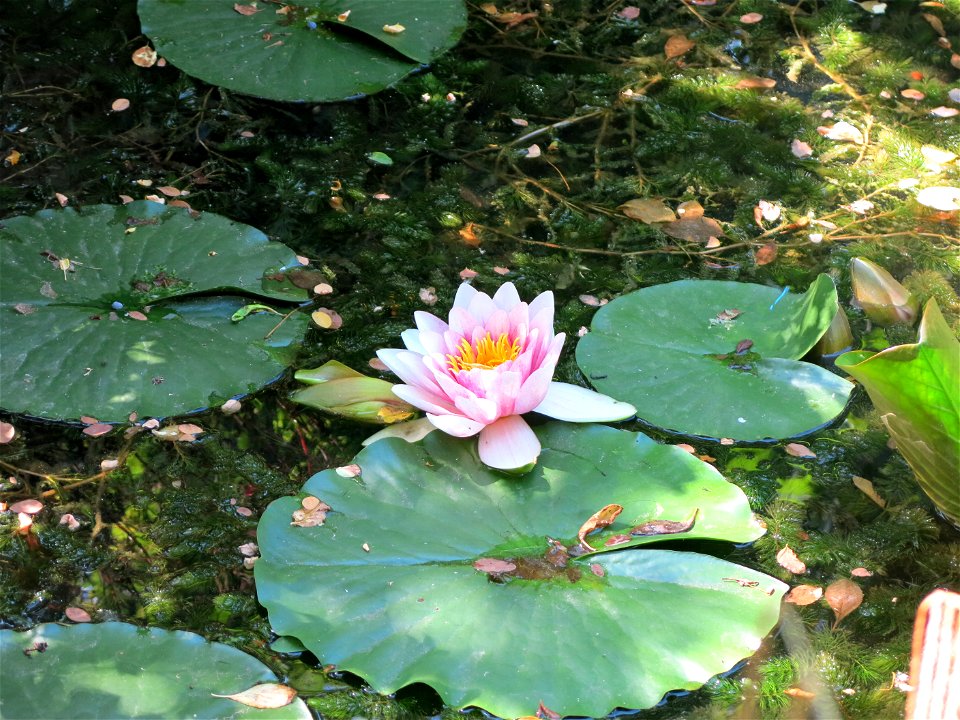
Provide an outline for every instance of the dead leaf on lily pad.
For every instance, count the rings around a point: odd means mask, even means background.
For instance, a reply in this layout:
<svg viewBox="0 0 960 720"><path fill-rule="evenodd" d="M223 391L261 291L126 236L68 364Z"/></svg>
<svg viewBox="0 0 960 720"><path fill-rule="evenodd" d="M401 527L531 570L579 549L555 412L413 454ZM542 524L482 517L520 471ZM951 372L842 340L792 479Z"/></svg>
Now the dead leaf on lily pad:
<svg viewBox="0 0 960 720"><path fill-rule="evenodd" d="M489 574L498 574L510 572L516 569L517 565L506 560L492 558L480 558L473 563L473 567L477 570Z"/></svg>
<svg viewBox="0 0 960 720"><path fill-rule="evenodd" d="M297 695L297 691L290 687L275 683L263 683L252 687L239 693L228 695L210 693L215 697L227 698L251 707L262 709L276 709L290 704Z"/></svg>
<svg viewBox="0 0 960 720"><path fill-rule="evenodd" d="M647 536L673 534L683 533L688 531L694 527L699 512L699 508L694 510L693 517L688 521L653 520L642 523L636 526L630 530L630 536Z"/></svg>
<svg viewBox="0 0 960 720"><path fill-rule="evenodd" d="M836 628L841 621L860 606L863 600L863 592L857 584L850 580L843 578L832 583L825 589L824 598L834 612L836 619L831 629Z"/></svg>
<svg viewBox="0 0 960 720"><path fill-rule="evenodd" d="M823 595L823 589L818 586L804 584L793 587L784 598L784 602L791 603L800 606L810 605L820 599Z"/></svg>
<svg viewBox="0 0 960 720"><path fill-rule="evenodd" d="M596 530L610 526L623 510L623 506L616 504L609 504L604 507L592 515L580 528L578 532L578 539L583 546L590 551L595 551L585 539L587 535Z"/></svg>
<svg viewBox="0 0 960 720"><path fill-rule="evenodd" d="M323 525L327 514L333 508L314 496L306 496L301 502L301 508L293 512L291 525L307 528Z"/></svg>
<svg viewBox="0 0 960 720"><path fill-rule="evenodd" d="M667 59L670 59L681 56L695 47L696 43L681 34L670 36L666 42L664 48L664 53Z"/></svg>
<svg viewBox="0 0 960 720"><path fill-rule="evenodd" d="M787 545L778 552L776 556L777 563L793 574L801 574L805 573L807 569L805 563L799 559L795 552Z"/></svg>
<svg viewBox="0 0 960 720"><path fill-rule="evenodd" d="M648 224L675 221L677 218L674 212L661 199L651 198L638 198L626 202L618 208L625 216Z"/></svg>

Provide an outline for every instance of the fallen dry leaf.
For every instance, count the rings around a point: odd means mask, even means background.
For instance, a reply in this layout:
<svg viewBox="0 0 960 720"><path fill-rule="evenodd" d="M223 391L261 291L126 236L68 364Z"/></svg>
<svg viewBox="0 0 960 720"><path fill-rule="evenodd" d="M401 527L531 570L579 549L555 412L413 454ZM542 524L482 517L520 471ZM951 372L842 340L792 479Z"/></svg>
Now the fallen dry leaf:
<svg viewBox="0 0 960 720"><path fill-rule="evenodd" d="M594 563L589 566L591 571L595 576L600 577L605 577L605 570L599 563Z"/></svg>
<svg viewBox="0 0 960 720"><path fill-rule="evenodd" d="M695 509L693 517L688 521L653 520L644 522L630 529L630 536L647 536L673 534L683 533L688 531L694 527L700 509Z"/></svg>
<svg viewBox="0 0 960 720"><path fill-rule="evenodd" d="M667 59L670 59L681 56L695 47L696 43L685 36L681 34L670 36L666 42L664 48L664 53Z"/></svg>
<svg viewBox="0 0 960 720"><path fill-rule="evenodd" d="M12 424L0 421L0 444L6 444L12 441L16 435L16 429Z"/></svg>
<svg viewBox="0 0 960 720"><path fill-rule="evenodd" d="M863 567L858 567L851 570L851 575L855 577L871 577L875 574L873 572Z"/></svg>
<svg viewBox="0 0 960 720"><path fill-rule="evenodd" d="M670 237L691 242L706 243L712 238L718 238L724 235L724 231L717 221L706 217L682 218L661 226L661 230Z"/></svg>
<svg viewBox="0 0 960 720"><path fill-rule="evenodd" d="M497 574L515 571L517 566L513 563L506 560L491 558L480 558L473 563L473 567L477 570L489 574Z"/></svg>
<svg viewBox="0 0 960 720"><path fill-rule="evenodd" d="M435 305L438 300L435 287L428 287L419 289L419 299L425 304L429 306Z"/></svg>
<svg viewBox="0 0 960 720"><path fill-rule="evenodd" d="M336 472L340 477L349 478L359 477L362 473L361 467L357 464L350 464L336 468Z"/></svg>
<svg viewBox="0 0 960 720"><path fill-rule="evenodd" d="M157 54L155 50L148 46L144 46L137 49L132 53L132 62L137 66L146 68L151 67L157 62Z"/></svg>
<svg viewBox="0 0 960 720"><path fill-rule="evenodd" d="M92 619L88 612L78 607L67 607L65 610L66 617L72 621L78 623L84 623L91 622Z"/></svg>
<svg viewBox="0 0 960 720"><path fill-rule="evenodd" d="M220 411L226 415L231 415L239 412L242 406L239 400L232 398L221 404Z"/></svg>
<svg viewBox="0 0 960 720"><path fill-rule="evenodd" d="M131 104L129 99L125 98L116 98L111 104L111 110L115 112L121 112L129 109Z"/></svg>
<svg viewBox="0 0 960 720"><path fill-rule="evenodd" d="M322 329L335 330L340 328L343 323L342 317L335 311L327 308L319 308L311 314L311 319L317 327Z"/></svg>
<svg viewBox="0 0 960 720"><path fill-rule="evenodd" d="M807 569L805 563L799 559L795 552L787 545L777 553L776 557L777 563L793 574L801 574L805 573Z"/></svg>
<svg viewBox="0 0 960 720"><path fill-rule="evenodd" d="M234 3L233 9L239 14L246 16L250 16L260 12L260 9L256 7L256 4L248 4Z"/></svg>
<svg viewBox="0 0 960 720"><path fill-rule="evenodd" d="M935 186L922 189L918 193L916 197L917 202L927 207L944 212L949 212L960 210L960 188L949 186Z"/></svg>
<svg viewBox="0 0 960 720"><path fill-rule="evenodd" d="M703 217L705 211L702 205L695 200L681 202L677 208L677 215L682 218L688 220Z"/></svg>
<svg viewBox="0 0 960 720"><path fill-rule="evenodd" d="M943 106L939 106L930 110L930 114L940 118L946 118L955 117L960 114L960 109Z"/></svg>
<svg viewBox="0 0 960 720"><path fill-rule="evenodd" d="M313 496L307 496L301 500L301 508L293 512L291 525L307 528L323 525L327 513L333 509L318 498Z"/></svg>
<svg viewBox="0 0 960 720"><path fill-rule="evenodd" d="M861 605L864 597L861 588L851 580L843 578L832 583L825 589L824 598L834 612L836 619L832 627L834 630L842 620Z"/></svg>
<svg viewBox="0 0 960 720"><path fill-rule="evenodd" d="M477 272L469 268L465 268L459 272L460 279L464 281L471 279L477 276L478 274Z"/></svg>
<svg viewBox="0 0 960 720"><path fill-rule="evenodd" d="M771 89L776 86L776 80L771 78L745 77L740 79L734 86L734 89L739 89L762 90Z"/></svg>
<svg viewBox="0 0 960 720"><path fill-rule="evenodd" d="M921 15L940 37L946 37L946 32L942 22L938 16L928 13L922 13Z"/></svg>
<svg viewBox="0 0 960 720"><path fill-rule="evenodd" d="M800 606L804 606L812 604L821 598L823 594L823 589L818 586L808 585L804 584L793 587L784 597L784 602L791 603Z"/></svg>
<svg viewBox="0 0 960 720"><path fill-rule="evenodd" d="M815 693L798 688L792 687L784 690L784 694L785 694L791 697L802 699L812 699L815 697Z"/></svg>
<svg viewBox="0 0 960 720"><path fill-rule="evenodd" d="M83 434L93 437L98 437L107 434L113 429L112 425L104 423L97 423L83 428Z"/></svg>
<svg viewBox="0 0 960 720"><path fill-rule="evenodd" d="M829 139L842 142L849 142L857 144L863 144L865 140L862 132L857 128L851 124L845 121L841 121L831 126L820 126L816 129L820 135Z"/></svg>
<svg viewBox="0 0 960 720"><path fill-rule="evenodd" d="M740 22L744 24L753 24L758 23L762 20L764 16L762 14L753 12L742 15L740 18Z"/></svg>
<svg viewBox="0 0 960 720"><path fill-rule="evenodd" d="M855 486L881 508L885 508L886 502L876 491L871 481L862 477L854 475L851 480Z"/></svg>
<svg viewBox="0 0 960 720"><path fill-rule="evenodd" d="M906 88L900 92L902 97L912 100L917 101L922 100L926 97L924 93L918 90L910 88Z"/></svg>
<svg viewBox="0 0 960 720"><path fill-rule="evenodd" d="M788 443L784 448L785 452L792 456L802 458L817 458L816 454L805 445L798 443Z"/></svg>
<svg viewBox="0 0 960 720"><path fill-rule="evenodd" d="M635 6L626 6L617 14L621 17L628 20L633 20L638 18L640 14L640 9Z"/></svg>
<svg viewBox="0 0 960 720"><path fill-rule="evenodd" d="M261 709L276 709L290 704L297 695L297 691L290 687L275 683L262 683L238 693L230 695L210 694L215 697L227 698L248 706Z"/></svg>
<svg viewBox="0 0 960 720"><path fill-rule="evenodd" d="M325 295L332 294L334 291L333 287L327 283L320 283L314 286L313 291L317 295Z"/></svg>
<svg viewBox="0 0 960 720"><path fill-rule="evenodd" d="M80 523L73 514L68 513L62 515L59 521L59 525L66 525L70 531L75 531L80 528Z"/></svg>
<svg viewBox="0 0 960 720"><path fill-rule="evenodd" d="M587 535L597 530L610 526L624 509L621 505L614 504L610 504L605 506L595 513L585 522L581 525L577 536L580 544L590 551L595 551L585 539Z"/></svg>
<svg viewBox="0 0 960 720"><path fill-rule="evenodd" d="M772 263L776 259L778 252L778 245L774 242L769 242L757 250L755 256L755 263L758 267Z"/></svg>
<svg viewBox="0 0 960 720"><path fill-rule="evenodd" d="M31 515L41 512L44 507L43 503L35 499L25 499L12 504L9 507L9 511L17 513L24 513Z"/></svg>
<svg viewBox="0 0 960 720"><path fill-rule="evenodd" d="M626 217L646 223L674 222L678 217L661 199L649 198L637 198L622 204L618 208Z"/></svg>
<svg viewBox="0 0 960 720"><path fill-rule="evenodd" d="M811 157L813 153L812 147L807 143L798 139L794 139L791 143L791 151L794 156L800 159L805 159Z"/></svg>
<svg viewBox="0 0 960 720"><path fill-rule="evenodd" d="M474 229L474 223L469 223L458 231L458 235L463 242L469 246L475 247L480 245L480 239L477 235Z"/></svg>

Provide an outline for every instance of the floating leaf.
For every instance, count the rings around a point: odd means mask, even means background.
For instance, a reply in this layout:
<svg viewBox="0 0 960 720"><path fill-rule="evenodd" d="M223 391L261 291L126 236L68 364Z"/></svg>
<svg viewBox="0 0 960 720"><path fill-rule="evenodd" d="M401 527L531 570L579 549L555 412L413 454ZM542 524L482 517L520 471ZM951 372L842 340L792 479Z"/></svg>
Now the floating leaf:
<svg viewBox="0 0 960 720"><path fill-rule="evenodd" d="M120 206L96 205L4 219L0 235L0 311L6 314L0 330L5 362L0 367L0 397L5 410L53 419L73 419L85 414L96 415L103 422L124 422L132 411L159 418L198 410L265 385L282 372L309 320L298 312L282 323L274 315L254 315L239 323L230 323L230 316L249 301L236 297L242 293L289 302L307 299L307 292L294 284L306 270L296 267L292 251L257 230L208 212L196 218L187 211L143 201ZM38 247L76 265L76 271L65 273L39 252ZM8 307L26 300L38 310L30 315L8 314ZM131 309L128 316L115 311L114 302ZM58 379L56 383L37 381L45 377Z"/></svg>
<svg viewBox="0 0 960 720"><path fill-rule="evenodd" d="M630 530L630 536L642 536L663 535L685 533L692 529L695 524L699 509L696 509L692 518L688 521L653 520L642 523L636 526Z"/></svg>
<svg viewBox="0 0 960 720"><path fill-rule="evenodd" d="M740 18L740 22L744 24L753 24L758 23L763 20L764 15L754 12L753 12L742 15Z"/></svg>
<svg viewBox="0 0 960 720"><path fill-rule="evenodd" d="M676 548L690 537L750 541L761 534L742 492L709 466L677 448L656 444L644 435L599 426L550 423L535 428L544 449L534 470L521 477L506 477L482 465L472 441L434 432L417 444L389 438L367 447L356 459L363 467L363 483L329 469L309 479L302 492L324 499L335 508L321 528L290 527L290 514L301 505L297 497L281 498L270 505L259 524L257 540L262 556L254 568L258 593L276 633L297 638L323 662L361 676L380 692L391 692L415 682L429 682L451 706L477 705L503 717L519 717L543 703L564 715L602 716L617 706L638 708L656 704L668 689L693 688L755 650L777 618L784 586L772 578L706 555L651 548L631 552L624 547L655 544L661 536L635 537L608 552L601 540L650 517L685 518L699 508L698 524L687 534L671 536ZM565 547L577 544L576 532L586 515L614 497L624 510L611 526L597 532L600 552L572 558ZM494 583L474 562L498 559L518 566ZM604 683L583 669L587 658L602 663ZM549 674L540 662L516 662L532 654L550 659ZM757 584L747 588L723 580L736 576ZM361 545L376 536L376 552L364 552ZM623 633L623 627L643 628L640 633ZM576 607L576 622L570 622L570 608Z"/></svg>
<svg viewBox="0 0 960 720"><path fill-rule="evenodd" d="M674 222L677 218L675 214L661 199L649 198L638 198L626 202L618 208L625 216L646 223Z"/></svg>
<svg viewBox="0 0 960 720"><path fill-rule="evenodd" d="M816 454L808 447L799 443L789 443L784 448L785 452L792 456L802 458L817 458Z"/></svg>
<svg viewBox="0 0 960 720"><path fill-rule="evenodd" d="M76 623L88 623L92 621L92 619L88 612L78 607L67 607L64 612L68 619Z"/></svg>
<svg viewBox="0 0 960 720"><path fill-rule="evenodd" d="M824 369L795 360L808 352L830 325L837 311L836 292L829 278L821 275L805 294L783 293L781 289L746 283L688 280L645 288L615 299L597 311L590 332L580 339L576 351L577 364L599 391L635 406L643 421L683 434L738 440L799 437L830 422L843 412L854 385ZM736 343L748 337L754 344L747 356L731 356ZM720 314L733 310L739 314L726 319Z"/></svg>
<svg viewBox="0 0 960 720"><path fill-rule="evenodd" d="M871 481L863 477L854 475L852 479L853 484L882 509L886 507L886 502L876 491Z"/></svg>
<svg viewBox="0 0 960 720"><path fill-rule="evenodd" d="M805 573L807 569L805 563L799 559L794 551L788 545L777 552L776 557L777 563L793 574L801 574Z"/></svg>
<svg viewBox="0 0 960 720"><path fill-rule="evenodd" d="M129 109L131 104L129 100L125 98L118 98L111 103L111 110L115 112L121 112Z"/></svg>
<svg viewBox="0 0 960 720"><path fill-rule="evenodd" d="M804 584L793 587L784 598L784 602L791 603L800 606L804 606L812 604L818 600L823 596L823 589L818 586L808 585Z"/></svg>
<svg viewBox="0 0 960 720"><path fill-rule="evenodd" d="M949 186L933 186L921 190L917 193L916 200L922 205L944 212L952 212L960 209L960 188Z"/></svg>
<svg viewBox="0 0 960 720"><path fill-rule="evenodd" d="M44 506L41 501L34 499L25 499L11 504L9 508L10 511L16 513L37 514L43 510Z"/></svg>
<svg viewBox="0 0 960 720"><path fill-rule="evenodd" d="M454 45L466 26L466 10L462 0L436 0L429 3L429 10L409 0L332 0L322 3L313 2L289 12L276 12L275 5L220 2L169 2L165 0L138 0L138 10L144 34L151 38L158 51L173 65L208 82L250 95L288 101L328 101L377 92L391 85Z"/></svg>
<svg viewBox="0 0 960 720"><path fill-rule="evenodd" d="M864 597L861 588L851 580L843 578L828 585L824 593L824 598L834 612L836 619L832 627L835 629L841 621L860 606Z"/></svg>
<svg viewBox="0 0 960 720"><path fill-rule="evenodd" d="M517 569L516 563L494 558L480 558L473 563L473 567L477 570L489 574L497 574L511 572Z"/></svg>
<svg viewBox="0 0 960 720"><path fill-rule="evenodd" d="M796 157L800 159L805 159L811 157L813 154L813 149L809 144L798 139L794 139L791 143L791 153Z"/></svg>
<svg viewBox="0 0 960 720"><path fill-rule="evenodd" d="M0 664L3 668L3 716L25 720L98 720L104 718L214 718L240 720L266 717L263 712L215 695L260 683L276 683L278 678L258 660L230 646L208 641L193 633L145 628L119 622L67 625L41 624L26 632L0 630ZM291 704L270 711L270 720L310 720L312 715L300 698Z"/></svg>
<svg viewBox="0 0 960 720"><path fill-rule="evenodd" d="M841 121L832 126L822 126L817 128L817 132L828 139L844 142L849 142L859 144L863 144L865 141L863 134L858 128L845 121Z"/></svg>
<svg viewBox="0 0 960 720"><path fill-rule="evenodd" d="M11 442L16 437L16 429L12 424L0 421L0 444L6 444Z"/></svg>
<svg viewBox="0 0 960 720"><path fill-rule="evenodd" d="M577 536L579 543L588 550L593 551L593 550L586 540L587 535L599 529L609 527L624 509L621 505L613 504L608 504L595 513L585 522L580 526Z"/></svg>
<svg viewBox="0 0 960 720"><path fill-rule="evenodd" d="M695 47L696 43L680 33L669 37L664 46L664 53L667 59L670 59L681 56Z"/></svg>
<svg viewBox="0 0 960 720"><path fill-rule="evenodd" d="M755 255L755 261L756 265L761 266L769 264L775 260L778 254L778 247L776 242L769 242L758 249Z"/></svg>
<svg viewBox="0 0 960 720"><path fill-rule="evenodd" d="M747 89L760 90L771 89L776 86L776 80L771 78L745 77L740 79L734 86L735 89Z"/></svg>
<svg viewBox="0 0 960 720"><path fill-rule="evenodd" d="M149 46L144 46L134 51L132 55L132 60L135 65L142 67L151 67L157 62L158 56L157 52Z"/></svg>
<svg viewBox="0 0 960 720"><path fill-rule="evenodd" d="M222 694L210 693L214 697L228 698L247 706L260 709L275 709L289 705L297 697L297 691L289 686L276 683L263 683L234 694Z"/></svg>

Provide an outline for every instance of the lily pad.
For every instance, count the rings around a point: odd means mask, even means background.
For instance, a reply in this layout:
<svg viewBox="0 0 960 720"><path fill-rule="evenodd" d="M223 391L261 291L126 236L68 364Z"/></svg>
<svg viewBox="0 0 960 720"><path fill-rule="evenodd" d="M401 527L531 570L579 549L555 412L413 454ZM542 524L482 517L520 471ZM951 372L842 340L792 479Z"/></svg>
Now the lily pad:
<svg viewBox="0 0 960 720"><path fill-rule="evenodd" d="M819 366L798 361L826 331L838 309L836 291L830 278L821 274L805 294L795 294L762 285L721 281L686 280L647 288L620 297L597 311L589 333L580 340L576 352L577 363L593 385L601 392L634 405L641 420L670 431L688 435L748 441L801 437L828 425L844 411L854 385Z"/></svg>
<svg viewBox="0 0 960 720"><path fill-rule="evenodd" d="M118 622L69 626L46 624L24 632L0 629L0 664L3 668L3 693L0 699L0 717L24 720L79 720L83 718L178 718L308 720L312 717L303 701L298 698L284 707L266 710L253 708L230 699L211 696L237 693L260 683L277 683L277 677L258 660L232 647L206 641L203 637L189 632L142 628Z"/></svg>
<svg viewBox="0 0 960 720"><path fill-rule="evenodd" d="M309 321L305 315L296 312L281 324L282 314L257 311L236 322L230 318L250 303L277 300L289 303L306 299L306 287L313 280L288 247L270 242L262 232L208 212L197 216L185 210L145 201L122 206L100 205L77 210L59 209L5 219L0 230L0 336L4 358L0 370L0 395L4 410L57 420L93 416L104 422L125 421L130 413L161 417L191 412L262 387L284 371Z"/></svg>
<svg viewBox="0 0 960 720"><path fill-rule="evenodd" d="M181 0L139 0L138 9L143 32L152 40L158 53L183 71L214 84L254 96L287 101L332 101L383 90L455 44L466 27L466 9L462 0L308 0L285 4L228 0L185 2Z"/></svg>
<svg viewBox="0 0 960 720"><path fill-rule="evenodd" d="M941 511L956 525L960 525L960 422L960 345L942 315L936 301L930 301L925 309L917 343L895 346L878 353L850 352L837 358L837 366L850 374L864 385L897 447L913 470L921 487Z"/></svg>
<svg viewBox="0 0 960 720"><path fill-rule="evenodd" d="M535 429L544 448L535 469L521 477L507 477L484 466L476 454L476 443L435 432L416 444L388 438L366 448L355 459L360 475L327 470L310 478L299 497L283 497L270 505L257 528L261 558L255 566L258 595L276 632L297 638L322 661L362 676L379 692L391 692L416 681L432 685L450 706L478 705L502 717L532 715L540 702L562 714L601 716L618 706L639 708L654 705L670 689L693 689L753 653L776 622L785 585L772 578L705 554L639 547L669 538L673 546L699 538L748 543L764 533L742 492L710 466L675 447L656 444L646 436L595 425L551 423ZM657 520L694 522L686 531L665 535L630 535L632 528ZM308 497L329 505L322 525L290 525ZM614 503L623 507L620 513L606 513L600 531L585 537L596 553L579 548L578 533L592 515Z"/></svg>

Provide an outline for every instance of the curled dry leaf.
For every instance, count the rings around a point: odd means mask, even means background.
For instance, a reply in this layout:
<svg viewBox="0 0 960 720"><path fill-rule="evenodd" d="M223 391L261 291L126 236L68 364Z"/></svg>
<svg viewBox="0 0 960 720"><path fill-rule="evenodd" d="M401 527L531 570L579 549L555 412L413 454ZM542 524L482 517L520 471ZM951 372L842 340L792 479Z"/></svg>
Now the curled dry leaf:
<svg viewBox="0 0 960 720"><path fill-rule="evenodd" d="M257 544L253 542L249 542L237 547L239 551L244 557L252 557L258 555L259 549Z"/></svg>
<svg viewBox="0 0 960 720"><path fill-rule="evenodd" d="M422 302L428 306L432 306L436 304L438 300L435 287L428 287L419 289L419 297Z"/></svg>
<svg viewBox="0 0 960 720"><path fill-rule="evenodd" d="M691 454L696 454L696 449L692 446L688 444L684 443L676 444L674 446Z"/></svg>
<svg viewBox="0 0 960 720"><path fill-rule="evenodd" d="M23 535L27 535L30 533L33 522L33 518L30 514L22 512L17 513L18 521L18 534Z"/></svg>
<svg viewBox="0 0 960 720"><path fill-rule="evenodd" d="M800 159L805 159L811 157L813 154L813 148L807 143L798 139L794 139L791 143L791 153L796 157Z"/></svg>
<svg viewBox="0 0 960 720"><path fill-rule="evenodd" d="M16 429L12 424L0 421L0 444L6 444L11 442L16 437Z"/></svg>
<svg viewBox="0 0 960 720"><path fill-rule="evenodd" d="M510 572L516 570L517 565L506 560L491 558L480 558L473 563L473 567L477 570L489 574L498 574Z"/></svg>
<svg viewBox="0 0 960 720"><path fill-rule="evenodd" d="M807 569L805 563L799 559L795 552L787 545L777 553L776 557L777 563L793 574L801 574L805 573Z"/></svg>
<svg viewBox="0 0 960 720"><path fill-rule="evenodd" d="M176 187L170 186L161 186L156 189L163 194L169 197L178 197L184 193Z"/></svg>
<svg viewBox="0 0 960 720"><path fill-rule="evenodd" d="M243 517L252 517L253 513L253 510L247 507L243 506L236 506L235 510L237 514Z"/></svg>
<svg viewBox="0 0 960 720"><path fill-rule="evenodd" d="M31 515L41 512L44 507L43 503L35 499L27 499L16 502L10 505L9 510L16 513L23 513Z"/></svg>
<svg viewBox="0 0 960 720"><path fill-rule="evenodd" d="M361 467L357 464L350 464L336 468L336 473L342 477L349 478L359 477L362 473Z"/></svg>
<svg viewBox="0 0 960 720"><path fill-rule="evenodd" d="M505 267L498 266L494 266L492 269L496 274L501 275L505 275L509 274L510 270L509 268Z"/></svg>
<svg viewBox="0 0 960 720"><path fill-rule="evenodd" d="M862 477L854 475L851 480L855 486L881 508L885 508L886 502L876 491L871 481Z"/></svg>
<svg viewBox="0 0 960 720"><path fill-rule="evenodd" d="M705 211L702 205L695 200L681 202L677 208L677 213L681 218L689 220L703 217Z"/></svg>
<svg viewBox="0 0 960 720"><path fill-rule="evenodd" d="M211 693L212 696L231 699L242 704L259 709L276 709L290 704L297 695L297 691L291 687L275 683L263 683L238 693L229 695L223 695Z"/></svg>
<svg viewBox="0 0 960 720"><path fill-rule="evenodd" d="M146 68L151 67L157 62L157 54L155 50L148 46L144 46L137 49L132 53L132 62L137 66Z"/></svg>
<svg viewBox="0 0 960 720"><path fill-rule="evenodd" d="M649 198L638 198L626 202L618 208L626 217L646 223L674 222L677 218L675 214L661 199Z"/></svg>
<svg viewBox="0 0 960 720"><path fill-rule="evenodd" d="M681 34L677 34L670 37L666 42L664 48L664 53L667 59L670 59L681 56L688 52L695 47L696 43L685 36Z"/></svg>
<svg viewBox="0 0 960 720"><path fill-rule="evenodd" d="M529 159L537 158L541 156L542 152L538 144L533 144L526 149L526 153L525 157Z"/></svg>
<svg viewBox="0 0 960 720"><path fill-rule="evenodd" d="M690 520L685 521L654 520L645 522L631 529L630 536L646 536L685 533L694 527L700 509L695 509L693 516Z"/></svg>
<svg viewBox="0 0 960 720"><path fill-rule="evenodd" d="M579 300L585 305L592 307L597 307L601 305L600 300L595 296L587 294L579 295Z"/></svg>
<svg viewBox="0 0 960 720"><path fill-rule="evenodd" d="M824 597L834 613L836 618L833 629L847 616L861 605L864 597L861 588L851 580L843 578L832 583L825 590Z"/></svg>
<svg viewBox="0 0 960 720"><path fill-rule="evenodd" d="M315 325L322 329L336 330L342 326L343 322L342 318L336 311L326 308L319 308L311 314L311 319Z"/></svg>
<svg viewBox="0 0 960 720"><path fill-rule="evenodd" d="M818 600L823 596L823 589L818 586L804 584L793 587L784 597L784 602L791 603L800 606L804 606L812 604Z"/></svg>
<svg viewBox="0 0 960 720"><path fill-rule="evenodd" d="M68 197L62 193L56 192L55 197L61 207L65 207L69 202Z"/></svg>
<svg viewBox="0 0 960 720"><path fill-rule="evenodd" d="M805 445L798 443L789 443L784 448L785 452L793 457L806 458L817 458L816 454Z"/></svg>
<svg viewBox="0 0 960 720"><path fill-rule="evenodd" d="M65 610L66 617L72 621L78 623L84 623L91 622L92 619L88 612L78 607L67 607Z"/></svg>
<svg viewBox="0 0 960 720"><path fill-rule="evenodd" d="M313 496L306 496L301 502L301 508L293 512L291 525L307 528L323 525L327 514L332 508L318 498Z"/></svg>
<svg viewBox="0 0 960 720"><path fill-rule="evenodd" d="M577 536L580 544L590 551L595 551L585 539L587 535L598 529L604 528L610 526L620 514L623 510L623 506L616 504L610 504L605 506L595 513L585 522L581 525Z"/></svg>
<svg viewBox="0 0 960 720"><path fill-rule="evenodd" d="M724 235L724 231L717 221L711 218L703 217L690 217L684 216L679 219L661 226L662 231L669 236L677 239L700 243L708 243L711 238L718 238Z"/></svg>
<svg viewBox="0 0 960 720"><path fill-rule="evenodd" d="M59 525L66 525L70 531L76 531L80 526L80 522L76 519L74 515L68 513L63 515L62 515L59 521Z"/></svg>
<svg viewBox="0 0 960 720"><path fill-rule="evenodd" d="M784 690L784 694L794 698L803 699L812 699L816 697L814 693L800 688L792 687Z"/></svg>
<svg viewBox="0 0 960 720"><path fill-rule="evenodd" d="M398 23L396 24L383 25L383 31L389 34L399 34L405 31L406 27Z"/></svg>
<svg viewBox="0 0 960 720"><path fill-rule="evenodd" d="M97 423L88 426L83 429L83 434L93 437L98 437L107 434L113 429L112 425L105 423Z"/></svg>

